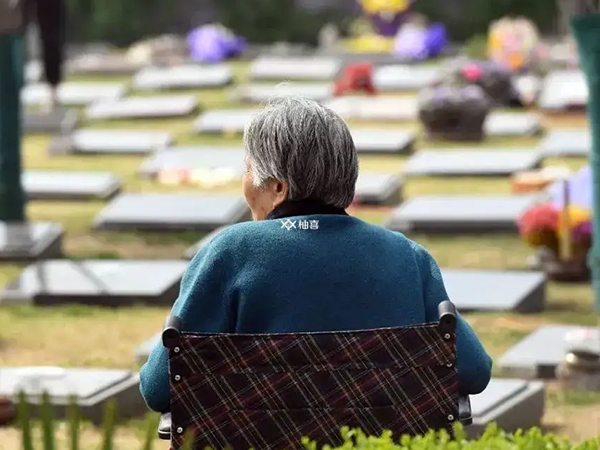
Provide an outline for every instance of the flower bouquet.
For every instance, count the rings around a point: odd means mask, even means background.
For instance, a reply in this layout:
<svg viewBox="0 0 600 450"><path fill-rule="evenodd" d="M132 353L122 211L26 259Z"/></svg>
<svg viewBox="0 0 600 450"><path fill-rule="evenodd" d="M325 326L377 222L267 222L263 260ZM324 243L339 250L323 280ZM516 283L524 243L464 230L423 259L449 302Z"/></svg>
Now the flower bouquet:
<svg viewBox="0 0 600 450"><path fill-rule="evenodd" d="M530 246L538 250L545 255L542 265L551 278L560 281L583 281L589 279L589 270L587 266L587 255L592 243L591 184L591 173L588 165L570 179L558 182L549 189L550 198L548 202L535 205L523 214L519 221L519 229L521 237Z"/></svg>

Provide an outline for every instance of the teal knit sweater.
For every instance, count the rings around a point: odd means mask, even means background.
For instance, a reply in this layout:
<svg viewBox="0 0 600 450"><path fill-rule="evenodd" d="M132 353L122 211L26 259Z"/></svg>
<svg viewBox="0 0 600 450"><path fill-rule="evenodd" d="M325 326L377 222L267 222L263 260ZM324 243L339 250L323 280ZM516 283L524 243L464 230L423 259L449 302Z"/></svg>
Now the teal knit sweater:
<svg viewBox="0 0 600 450"><path fill-rule="evenodd" d="M180 294L170 313L182 317L184 331L221 333L277 333L351 330L403 326L438 320L438 304L448 298L437 264L427 251L401 234L343 215L311 215L288 218L296 227L289 230L282 226L286 219L242 223L227 228L196 254L182 280ZM484 390L490 381L492 362L471 327L459 316L457 328L457 364L461 393L476 394ZM161 412L169 411L169 390L167 352L159 343L141 370L141 393L151 409Z"/></svg>

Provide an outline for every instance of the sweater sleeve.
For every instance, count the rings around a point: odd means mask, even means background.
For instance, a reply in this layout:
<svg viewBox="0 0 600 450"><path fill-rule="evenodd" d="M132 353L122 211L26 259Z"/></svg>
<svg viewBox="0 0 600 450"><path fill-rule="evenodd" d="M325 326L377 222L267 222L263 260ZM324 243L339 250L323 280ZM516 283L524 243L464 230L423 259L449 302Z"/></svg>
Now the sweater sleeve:
<svg viewBox="0 0 600 450"><path fill-rule="evenodd" d="M232 317L228 299L229 285L233 278L224 261L228 260L213 241L197 253L183 276L180 287L180 293L170 313L182 318L182 329L191 332L220 333L233 331ZM149 408L155 411L163 413L169 411L170 404L169 397L168 354L160 341L152 351L148 360L140 370L140 391Z"/></svg>
<svg viewBox="0 0 600 450"><path fill-rule="evenodd" d="M458 313L456 334L457 354L457 366L461 395L472 395L480 393L486 388L491 379L492 361L471 326ZM441 302L449 300L438 265L434 259L424 248L420 247L418 251L421 261L421 275L423 279L427 321L437 321L439 317L438 312L438 306Z"/></svg>

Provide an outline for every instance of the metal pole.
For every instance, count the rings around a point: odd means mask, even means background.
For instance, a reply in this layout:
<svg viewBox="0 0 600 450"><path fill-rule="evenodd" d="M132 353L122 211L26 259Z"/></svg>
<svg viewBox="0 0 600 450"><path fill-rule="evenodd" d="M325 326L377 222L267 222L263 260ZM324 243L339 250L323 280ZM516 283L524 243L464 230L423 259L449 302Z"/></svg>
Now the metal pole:
<svg viewBox="0 0 600 450"><path fill-rule="evenodd" d="M592 135L592 145L590 153L590 166L592 171L593 221L592 249L588 255L588 262L592 276L592 283L594 291L594 301L596 310L600 312L600 14L588 13L589 9L585 13L572 16L571 25L577 45L581 67L585 74L589 90L589 95L587 113Z"/></svg>
<svg viewBox="0 0 600 450"><path fill-rule="evenodd" d="M0 221L11 222L25 222L25 198L21 183L21 112L20 91L23 83L24 57L23 40L20 34L0 34Z"/></svg>

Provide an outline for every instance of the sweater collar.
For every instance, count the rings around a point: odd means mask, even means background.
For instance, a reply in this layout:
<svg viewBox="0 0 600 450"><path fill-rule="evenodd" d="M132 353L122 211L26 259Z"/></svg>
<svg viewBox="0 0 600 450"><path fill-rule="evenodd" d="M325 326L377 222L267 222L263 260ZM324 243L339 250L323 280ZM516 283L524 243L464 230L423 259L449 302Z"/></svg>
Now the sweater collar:
<svg viewBox="0 0 600 450"><path fill-rule="evenodd" d="M292 201L286 201L277 207L267 215L266 220L280 219L289 217L311 215L348 215L344 209L328 205L318 200L308 199Z"/></svg>

